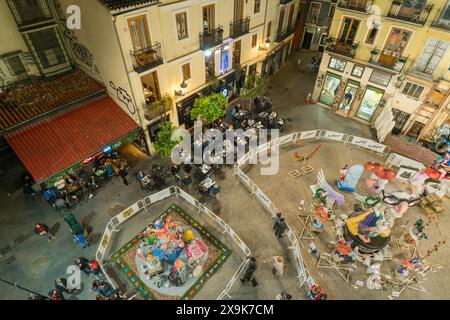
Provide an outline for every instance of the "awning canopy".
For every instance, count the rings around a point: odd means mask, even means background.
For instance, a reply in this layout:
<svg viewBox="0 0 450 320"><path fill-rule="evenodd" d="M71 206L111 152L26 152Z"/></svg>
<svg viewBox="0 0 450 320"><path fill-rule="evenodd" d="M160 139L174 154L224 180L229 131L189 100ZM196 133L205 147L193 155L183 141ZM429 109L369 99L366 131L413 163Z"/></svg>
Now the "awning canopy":
<svg viewBox="0 0 450 320"><path fill-rule="evenodd" d="M73 165L81 160L94 154L99 150L133 131L138 128L137 123L109 97L101 97L60 114L44 119L6 135L5 138L37 183Z"/></svg>

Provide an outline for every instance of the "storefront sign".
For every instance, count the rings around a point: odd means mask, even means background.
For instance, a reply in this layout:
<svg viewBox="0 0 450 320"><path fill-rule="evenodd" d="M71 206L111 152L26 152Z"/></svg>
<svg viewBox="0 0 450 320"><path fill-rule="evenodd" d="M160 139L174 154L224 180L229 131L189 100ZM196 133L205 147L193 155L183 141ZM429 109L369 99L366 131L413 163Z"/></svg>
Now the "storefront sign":
<svg viewBox="0 0 450 320"><path fill-rule="evenodd" d="M311 131L306 131L302 132L299 139L307 139L314 138L316 136L317 132L317 130L313 130Z"/></svg>
<svg viewBox="0 0 450 320"><path fill-rule="evenodd" d="M344 135L345 134L331 131L326 131L324 137L325 138L332 140L338 141L342 141Z"/></svg>

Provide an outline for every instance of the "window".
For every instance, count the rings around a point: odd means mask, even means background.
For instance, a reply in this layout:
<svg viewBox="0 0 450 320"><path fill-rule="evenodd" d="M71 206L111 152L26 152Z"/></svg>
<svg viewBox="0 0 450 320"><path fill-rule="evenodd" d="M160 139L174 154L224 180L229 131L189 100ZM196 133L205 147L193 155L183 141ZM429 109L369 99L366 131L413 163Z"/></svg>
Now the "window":
<svg viewBox="0 0 450 320"><path fill-rule="evenodd" d="M19 25L30 24L42 21L51 18L51 14L47 6L44 1L34 0L10 0L11 8L14 14Z"/></svg>
<svg viewBox="0 0 450 320"><path fill-rule="evenodd" d="M151 42L149 33L147 20L145 15L138 16L128 19L129 30L135 52L150 47Z"/></svg>
<svg viewBox="0 0 450 320"><path fill-rule="evenodd" d="M392 76L390 74L376 70L373 70L373 71L369 80L371 82L382 86L387 87L389 83Z"/></svg>
<svg viewBox="0 0 450 320"><path fill-rule="evenodd" d="M415 66L415 70L429 75L433 75L433 74L438 67L449 46L449 42L444 41L430 38L427 43L422 53Z"/></svg>
<svg viewBox="0 0 450 320"><path fill-rule="evenodd" d="M419 98L424 89L424 87L410 82L407 82L404 87L402 91L404 94L411 96L415 98Z"/></svg>
<svg viewBox="0 0 450 320"><path fill-rule="evenodd" d="M342 60L337 59L332 57L330 60L329 64L329 68L337 70L342 72L344 69L346 65L346 62Z"/></svg>
<svg viewBox="0 0 450 320"><path fill-rule="evenodd" d="M348 44L352 44L355 39L358 29L360 22L360 20L355 19L347 17L345 17L343 22L342 23L339 34L339 39L340 41Z"/></svg>
<svg viewBox="0 0 450 320"><path fill-rule="evenodd" d="M19 76L27 73L25 68L21 60L19 55L15 55L5 58L4 60L8 68L13 76Z"/></svg>
<svg viewBox="0 0 450 320"><path fill-rule="evenodd" d="M257 34L254 34L252 37L252 48L255 48L257 44Z"/></svg>
<svg viewBox="0 0 450 320"><path fill-rule="evenodd" d="M254 5L254 14L256 14L260 12L261 6L261 0L255 0Z"/></svg>
<svg viewBox="0 0 450 320"><path fill-rule="evenodd" d="M267 25L266 38L269 38L271 35L272 21L269 21Z"/></svg>
<svg viewBox="0 0 450 320"><path fill-rule="evenodd" d="M180 12L182 13L178 13L175 15L176 21L177 34L178 40L182 40L188 38L188 32L187 17L187 13L185 12Z"/></svg>
<svg viewBox="0 0 450 320"><path fill-rule="evenodd" d="M373 44L375 40L376 36L380 26L374 24L369 31L365 42L367 43L365 44Z"/></svg>
<svg viewBox="0 0 450 320"><path fill-rule="evenodd" d="M356 77L361 78L365 68L361 66L355 65L353 68L351 75Z"/></svg>
<svg viewBox="0 0 450 320"><path fill-rule="evenodd" d="M27 36L38 58L40 63L43 68L48 68L60 64L64 63L67 61L63 50L57 35L56 29L52 28L48 29L45 29L28 33Z"/></svg>
<svg viewBox="0 0 450 320"><path fill-rule="evenodd" d="M183 81L189 80L191 78L190 63L187 63L182 65L182 69Z"/></svg>

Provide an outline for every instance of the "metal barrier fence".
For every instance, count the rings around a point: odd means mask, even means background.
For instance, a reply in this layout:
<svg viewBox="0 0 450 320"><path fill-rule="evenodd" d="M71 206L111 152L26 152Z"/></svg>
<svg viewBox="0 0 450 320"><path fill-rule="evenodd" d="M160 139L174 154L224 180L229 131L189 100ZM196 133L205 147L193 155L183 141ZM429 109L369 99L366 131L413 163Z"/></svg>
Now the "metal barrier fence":
<svg viewBox="0 0 450 320"><path fill-rule="evenodd" d="M133 217L143 212L148 212L149 207L153 204L173 196L179 197L199 210L194 214L203 215L217 226L221 233L230 237L233 242L238 246L244 256L244 260L239 267L217 299L220 300L227 296L230 297L229 292L242 271L244 270L248 262L247 258L251 255L251 251L243 241L225 221L216 215L199 201L183 190L176 186L172 186L138 201L112 218L107 224L99 246L96 252L96 257L100 264L101 268L107 279L115 290L118 286L105 269L105 264L114 238L114 234L120 231L120 226Z"/></svg>
<svg viewBox="0 0 450 320"><path fill-rule="evenodd" d="M393 153L389 154L389 147L372 140L342 133L325 130L308 130L310 131L296 132L283 136L261 145L254 149L249 151L246 155L238 159L234 167L234 173L243 184L248 188L252 195L255 195L257 199L270 215L273 216L280 211L270 199L240 168L256 155L271 149L271 152L277 152L274 149L286 144L298 142L300 140L312 139L321 140L328 140L340 142L344 144L349 144L366 149L372 152L382 155L385 160L387 158L386 163L404 164L411 163L407 158L401 156ZM305 265L303 261L299 242L295 234L288 224L286 233L289 239L290 245L288 249L292 250L295 262L295 266L298 274L299 286L301 288L306 285L309 287L317 283Z"/></svg>

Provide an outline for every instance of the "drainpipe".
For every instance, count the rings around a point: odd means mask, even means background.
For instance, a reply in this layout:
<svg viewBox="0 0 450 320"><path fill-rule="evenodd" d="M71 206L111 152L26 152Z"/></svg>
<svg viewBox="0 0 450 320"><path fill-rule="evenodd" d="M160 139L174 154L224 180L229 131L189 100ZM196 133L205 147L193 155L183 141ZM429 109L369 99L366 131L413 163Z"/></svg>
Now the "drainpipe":
<svg viewBox="0 0 450 320"><path fill-rule="evenodd" d="M126 61L123 52L123 50L119 37L116 24L116 16L113 16L112 18L116 40L119 46L122 59L126 72L127 81L131 91L131 95L134 103L136 107L139 123L144 132L145 138L148 148L148 150L151 155L156 152L151 141L147 127L144 122L145 117L144 116L142 111L142 107L138 106L136 102L138 100L136 100L133 88L130 78L129 73L126 67Z"/></svg>

